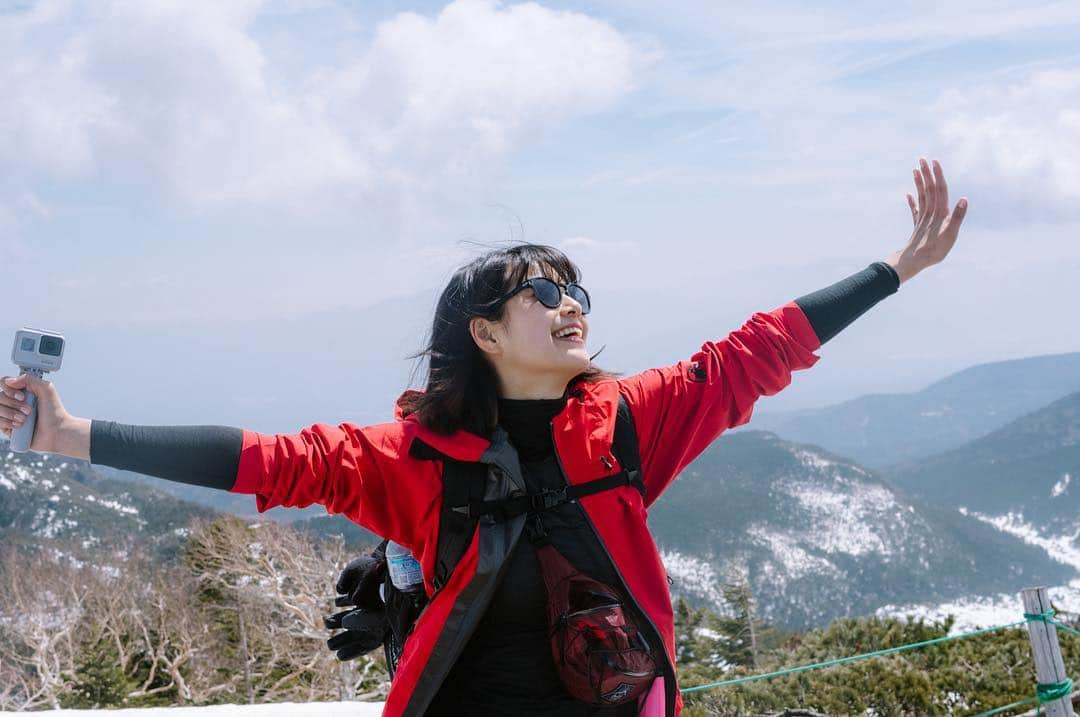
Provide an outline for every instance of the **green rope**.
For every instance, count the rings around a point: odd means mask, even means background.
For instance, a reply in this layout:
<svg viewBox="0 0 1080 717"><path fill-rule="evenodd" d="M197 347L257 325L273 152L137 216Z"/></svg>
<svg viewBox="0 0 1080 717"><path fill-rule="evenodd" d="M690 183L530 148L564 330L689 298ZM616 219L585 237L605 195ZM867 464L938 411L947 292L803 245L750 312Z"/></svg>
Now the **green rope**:
<svg viewBox="0 0 1080 717"><path fill-rule="evenodd" d="M1050 683L1042 683L1038 684L1036 693L1040 704L1062 698L1071 694L1073 687L1073 680L1066 678L1060 682Z"/></svg>
<svg viewBox="0 0 1080 717"><path fill-rule="evenodd" d="M1058 628L1065 630L1065 631L1074 635L1080 636L1080 631L1077 630L1067 625L1056 620L1050 620L1049 623L1054 625Z"/></svg>
<svg viewBox="0 0 1080 717"><path fill-rule="evenodd" d="M707 690L719 687L773 678L779 676L823 668L854 661L887 655L992 632L1024 625L1027 621L1019 621L1014 623L976 630L971 632L950 636L945 636L915 643L885 649L867 653L784 669L772 672L748 676L680 689L683 694Z"/></svg>
<svg viewBox="0 0 1080 717"><path fill-rule="evenodd" d="M1053 608L1041 613L1023 613L1024 620L1008 624L985 628L952 636L947 636L876 651L761 674L742 677L680 689L681 693L685 694L782 676L900 652L1016 627L1037 621L1055 626L1080 637L1079 631L1054 619L1055 613ZM1037 714L1041 714L1041 705L1071 695L1074 685L1072 679L1066 678L1059 682L1037 684L1035 697L1021 700L977 714L973 717L989 717L1037 702Z"/></svg>
<svg viewBox="0 0 1080 717"><path fill-rule="evenodd" d="M1038 702L1037 698L1027 698L997 708L979 713L972 717L990 717L1012 709L1026 706Z"/></svg>
<svg viewBox="0 0 1080 717"><path fill-rule="evenodd" d="M1040 613L1022 613L1027 622L1038 621L1045 623L1055 622L1053 619L1056 612L1051 608L1044 612Z"/></svg>

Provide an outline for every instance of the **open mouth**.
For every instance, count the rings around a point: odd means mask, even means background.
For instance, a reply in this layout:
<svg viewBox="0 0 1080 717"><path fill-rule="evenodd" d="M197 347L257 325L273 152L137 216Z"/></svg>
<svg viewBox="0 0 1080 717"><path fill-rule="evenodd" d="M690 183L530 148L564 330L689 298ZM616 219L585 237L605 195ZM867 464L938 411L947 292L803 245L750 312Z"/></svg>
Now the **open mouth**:
<svg viewBox="0 0 1080 717"><path fill-rule="evenodd" d="M578 327L570 327L554 333L553 336L556 340L580 344L584 343L582 330Z"/></svg>

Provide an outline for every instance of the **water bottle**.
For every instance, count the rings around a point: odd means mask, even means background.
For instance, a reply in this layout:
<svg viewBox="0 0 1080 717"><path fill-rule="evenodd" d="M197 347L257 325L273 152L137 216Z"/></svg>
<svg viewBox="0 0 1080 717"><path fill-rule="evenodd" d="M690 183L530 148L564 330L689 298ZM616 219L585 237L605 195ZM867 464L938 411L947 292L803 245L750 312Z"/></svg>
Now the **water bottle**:
<svg viewBox="0 0 1080 717"><path fill-rule="evenodd" d="M422 589L423 585L422 572L419 563L405 547L390 540L385 553L391 581L400 592L416 592Z"/></svg>

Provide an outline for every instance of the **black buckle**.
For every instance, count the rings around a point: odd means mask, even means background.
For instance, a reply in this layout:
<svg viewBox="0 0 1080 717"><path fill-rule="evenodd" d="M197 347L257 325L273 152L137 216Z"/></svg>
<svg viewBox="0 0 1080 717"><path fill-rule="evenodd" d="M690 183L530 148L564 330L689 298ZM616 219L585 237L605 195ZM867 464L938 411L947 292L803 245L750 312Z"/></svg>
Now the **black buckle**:
<svg viewBox="0 0 1080 717"><path fill-rule="evenodd" d="M566 487L557 490L546 490L530 496L531 509L534 511L548 510L567 501Z"/></svg>

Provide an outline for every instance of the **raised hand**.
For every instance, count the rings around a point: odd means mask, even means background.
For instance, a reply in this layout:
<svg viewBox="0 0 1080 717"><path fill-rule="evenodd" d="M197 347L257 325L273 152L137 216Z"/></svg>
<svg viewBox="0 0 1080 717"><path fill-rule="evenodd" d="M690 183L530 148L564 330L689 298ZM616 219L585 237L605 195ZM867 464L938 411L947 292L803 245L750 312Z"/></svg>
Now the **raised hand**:
<svg viewBox="0 0 1080 717"><path fill-rule="evenodd" d="M966 197L961 197L953 209L949 211L948 187L940 163L936 160L932 160L932 167L921 157L919 167L913 170L914 179L918 201L909 193L905 196L912 214L914 229L907 245L886 260L896 269L902 283L924 269L944 260L955 244L961 224L966 214L968 203Z"/></svg>

